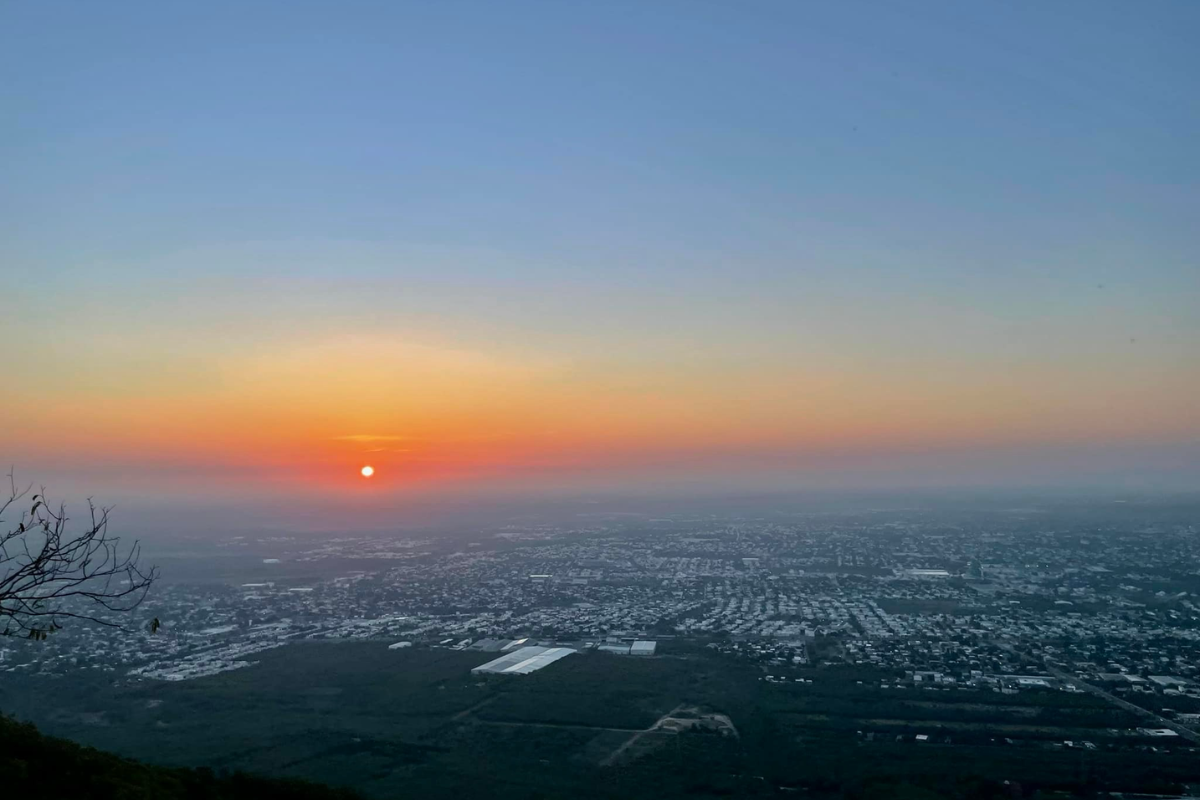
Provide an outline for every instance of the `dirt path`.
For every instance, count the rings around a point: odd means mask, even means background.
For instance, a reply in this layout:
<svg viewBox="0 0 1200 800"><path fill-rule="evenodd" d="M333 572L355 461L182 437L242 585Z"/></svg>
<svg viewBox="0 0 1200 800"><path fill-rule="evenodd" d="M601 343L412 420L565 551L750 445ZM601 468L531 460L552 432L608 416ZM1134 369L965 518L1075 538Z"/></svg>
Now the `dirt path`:
<svg viewBox="0 0 1200 800"><path fill-rule="evenodd" d="M645 735L659 729L662 724L684 708L685 704L681 703L658 719L655 723L645 729L634 732L632 736L619 746L600 763L601 766L611 766L616 760Z"/></svg>
<svg viewBox="0 0 1200 800"><path fill-rule="evenodd" d="M497 693L478 702L456 714L450 719L455 722L461 721L479 709L495 701L500 695Z"/></svg>

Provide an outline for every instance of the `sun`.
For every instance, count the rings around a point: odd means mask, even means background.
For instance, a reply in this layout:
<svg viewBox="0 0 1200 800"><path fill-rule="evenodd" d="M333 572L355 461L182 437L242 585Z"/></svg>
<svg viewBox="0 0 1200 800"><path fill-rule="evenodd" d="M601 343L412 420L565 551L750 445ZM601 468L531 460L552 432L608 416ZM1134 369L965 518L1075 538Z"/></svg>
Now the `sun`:
<svg viewBox="0 0 1200 800"><path fill-rule="evenodd" d="M363 466L360 471L362 476L368 478L372 477L375 471L373 467L368 465L369 466Z"/></svg>

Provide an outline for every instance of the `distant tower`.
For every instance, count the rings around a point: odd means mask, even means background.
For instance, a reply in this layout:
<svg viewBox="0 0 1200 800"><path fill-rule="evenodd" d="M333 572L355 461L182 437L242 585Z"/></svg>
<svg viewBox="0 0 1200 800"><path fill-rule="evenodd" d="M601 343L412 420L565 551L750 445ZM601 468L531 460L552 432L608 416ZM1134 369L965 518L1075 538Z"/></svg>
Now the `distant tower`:
<svg viewBox="0 0 1200 800"><path fill-rule="evenodd" d="M966 575L967 578L973 580L984 580L984 573L981 562L976 558L972 558L969 563Z"/></svg>

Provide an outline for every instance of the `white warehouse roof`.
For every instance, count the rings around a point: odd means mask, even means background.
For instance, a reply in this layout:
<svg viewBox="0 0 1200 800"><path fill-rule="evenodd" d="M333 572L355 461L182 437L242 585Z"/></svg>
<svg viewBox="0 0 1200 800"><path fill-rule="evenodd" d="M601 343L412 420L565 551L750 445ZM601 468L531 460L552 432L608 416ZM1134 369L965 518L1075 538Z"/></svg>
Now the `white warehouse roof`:
<svg viewBox="0 0 1200 800"><path fill-rule="evenodd" d="M511 651L500 657L472 669L472 673L509 674L527 674L542 668L559 659L576 652L570 648L548 648L536 646L528 646Z"/></svg>
<svg viewBox="0 0 1200 800"><path fill-rule="evenodd" d="M637 640L633 642L630 651L630 655L654 655L656 648L656 641Z"/></svg>

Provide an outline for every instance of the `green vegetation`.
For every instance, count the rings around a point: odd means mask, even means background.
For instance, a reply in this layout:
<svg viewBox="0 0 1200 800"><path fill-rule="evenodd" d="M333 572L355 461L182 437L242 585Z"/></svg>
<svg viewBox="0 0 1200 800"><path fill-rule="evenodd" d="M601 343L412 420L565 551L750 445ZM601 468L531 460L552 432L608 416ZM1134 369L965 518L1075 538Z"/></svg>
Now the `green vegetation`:
<svg viewBox="0 0 1200 800"><path fill-rule="evenodd" d="M254 667L181 683L131 682L101 677L88 684L40 679L35 694L28 678L0 677L0 707L53 733L156 763L299 778L350 787L377 798L544 797L626 797L769 796L801 790L813 798L1012 796L1011 780L1027 798L1036 791L1171 790L1200 780L1194 749L1183 741L1146 741L1126 733L1139 720L1090 695L1043 691L1007 695L992 691L879 688L892 673L861 667L787 669L788 682L768 683L764 669L682 641L661 643L659 656L645 659L596 652L569 657L529 676L473 676L469 671L493 654L421 649L390 651L379 642L303 643L263 653ZM729 716L737 736L700 728L677 734L651 729L660 718L678 708ZM1066 739L1096 747L1066 746Z"/></svg>

